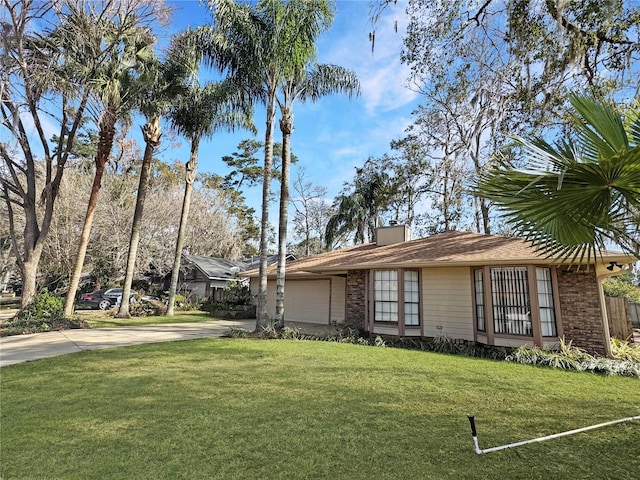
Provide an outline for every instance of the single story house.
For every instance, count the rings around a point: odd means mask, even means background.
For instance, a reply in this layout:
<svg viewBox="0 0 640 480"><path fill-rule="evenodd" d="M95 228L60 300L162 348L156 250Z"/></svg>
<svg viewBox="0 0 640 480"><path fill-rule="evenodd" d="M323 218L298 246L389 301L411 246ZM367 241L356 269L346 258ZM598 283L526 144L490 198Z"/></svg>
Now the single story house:
<svg viewBox="0 0 640 480"><path fill-rule="evenodd" d="M260 257L255 257L237 261L228 260L220 258L183 254L182 258L180 279L181 285L181 291L185 291L195 298L211 298L215 301L223 301L223 292L231 280L246 282L247 278L237 275L241 272L259 267ZM278 255L267 256L267 265L277 265ZM287 261L291 261L297 258L291 254L287 256ZM166 281L170 280L169 274Z"/></svg>
<svg viewBox="0 0 640 480"><path fill-rule="evenodd" d="M601 280L630 268L636 257L618 252L603 252L589 263L576 264L546 257L519 238L452 231L411 241L409 227L397 225L378 229L376 242L341 249L287 263L285 298L285 318L289 321L325 324L352 323L371 333L390 336L427 338L444 337L475 344L512 347L524 345L547 347L557 345L562 337L589 351L605 355L609 353L609 328ZM275 312L275 266L268 269L268 288L267 307L269 316ZM257 294L257 269L243 273L250 277L253 296Z"/></svg>
<svg viewBox="0 0 640 480"><path fill-rule="evenodd" d="M222 293L230 281L236 279L243 280L237 276L241 272L245 270L245 264L241 261L234 261L218 258L183 254L181 268L184 274L181 273L181 291L185 291L195 298L212 298L216 301L222 300Z"/></svg>

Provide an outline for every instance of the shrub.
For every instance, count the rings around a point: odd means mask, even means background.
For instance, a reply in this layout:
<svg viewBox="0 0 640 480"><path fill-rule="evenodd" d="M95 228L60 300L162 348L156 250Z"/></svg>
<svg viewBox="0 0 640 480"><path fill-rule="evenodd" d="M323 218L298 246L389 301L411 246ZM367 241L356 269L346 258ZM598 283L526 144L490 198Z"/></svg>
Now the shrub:
<svg viewBox="0 0 640 480"><path fill-rule="evenodd" d="M623 297L632 302L640 303L640 289L632 283L632 279L630 274L622 275L603 281L603 289L606 296L613 297Z"/></svg>
<svg viewBox="0 0 640 480"><path fill-rule="evenodd" d="M25 308L18 312L17 318L21 320L28 320L49 318L62 316L64 305L64 299L60 297L51 294L47 292L43 292L36 295L32 301Z"/></svg>
<svg viewBox="0 0 640 480"><path fill-rule="evenodd" d="M542 349L538 347L531 348L522 346L506 357L505 360L516 363L535 365L605 374L609 375L632 376L640 377L640 361L634 357L640 350L640 346L631 346L626 342L615 339L611 341L612 358L593 356L578 347L572 346L571 342L566 342L562 339L557 349Z"/></svg>
<svg viewBox="0 0 640 480"><path fill-rule="evenodd" d="M63 316L64 299L51 294L47 292L43 292L36 295L31 303L17 313L15 317L3 327L0 336L4 336L44 332L72 328L87 328L88 325L83 321L76 318L67 318Z"/></svg>
<svg viewBox="0 0 640 480"><path fill-rule="evenodd" d="M237 280L231 280L228 284L223 293L224 302L233 305L246 305L250 303L251 297L251 291L250 286L246 283L241 282Z"/></svg>
<svg viewBox="0 0 640 480"><path fill-rule="evenodd" d="M630 361L640 363L640 344L633 344L626 340L622 340L615 338L611 338L611 349L612 357L619 360Z"/></svg>
<svg viewBox="0 0 640 480"><path fill-rule="evenodd" d="M136 317L141 317L162 315L166 310L166 306L161 301L155 300L141 300L133 303L130 303L129 310L130 315Z"/></svg>

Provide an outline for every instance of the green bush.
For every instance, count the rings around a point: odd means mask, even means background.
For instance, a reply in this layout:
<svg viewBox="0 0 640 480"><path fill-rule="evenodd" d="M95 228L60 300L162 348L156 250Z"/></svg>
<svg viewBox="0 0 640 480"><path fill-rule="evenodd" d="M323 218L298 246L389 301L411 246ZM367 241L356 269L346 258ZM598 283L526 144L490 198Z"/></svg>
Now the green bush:
<svg viewBox="0 0 640 480"><path fill-rule="evenodd" d="M632 283L631 275L627 274L603 281L603 289L606 296L613 297L623 297L632 302L640 303L640 289Z"/></svg>
<svg viewBox="0 0 640 480"><path fill-rule="evenodd" d="M43 292L36 295L32 301L25 308L18 312L16 317L21 320L27 320L27 321L40 319L60 317L63 315L64 299L60 297L51 294L47 292Z"/></svg>
<svg viewBox="0 0 640 480"><path fill-rule="evenodd" d="M43 292L36 295L31 303L19 311L15 317L3 327L0 336L4 336L44 332L69 328L86 328L88 324L76 318L67 318L63 316L64 299L51 294L47 292Z"/></svg>
<svg viewBox="0 0 640 480"><path fill-rule="evenodd" d="M250 303L251 297L251 290L249 285L245 283L241 282L237 280L231 280L228 284L223 293L224 302L233 305L246 305Z"/></svg>

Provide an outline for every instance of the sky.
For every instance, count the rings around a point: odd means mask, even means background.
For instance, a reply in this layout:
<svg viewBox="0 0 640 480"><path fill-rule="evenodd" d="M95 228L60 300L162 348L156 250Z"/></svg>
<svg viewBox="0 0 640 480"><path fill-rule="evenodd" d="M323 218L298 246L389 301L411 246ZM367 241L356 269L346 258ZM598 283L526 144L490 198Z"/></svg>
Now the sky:
<svg viewBox="0 0 640 480"><path fill-rule="evenodd" d="M419 96L407 87L408 68L399 62L406 21L404 13L405 2L401 0L386 10L376 29L375 49L372 53L369 37L371 26L369 19L370 0L338 0L335 18L331 28L322 35L318 42L317 59L319 63L334 64L353 70L360 79L362 95L350 99L345 95L334 95L322 98L316 103L294 104L294 131L291 138L291 149L300 161L292 166L291 179L295 179L300 168L304 169L306 182L326 187L329 201L339 194L345 182L353 180L356 167L360 167L369 156L378 157L390 151L389 142L403 137L404 131L412 121L411 112L418 106ZM220 158L235 151L240 141L253 136L247 130L233 133L219 132L211 139L201 142L198 171L225 175L230 171ZM179 0L172 2L176 9L171 27L178 30L206 23L211 19L208 10L197 1ZM187 141L182 140L183 146L180 150L163 150L161 156L165 161L186 160L188 153ZM249 205L260 211L261 187L255 187L244 192ZM257 140L264 141L265 123L264 108L257 108L254 119L258 129ZM277 123L274 132L275 142L282 141ZM270 223L277 223L276 213L270 213ZM398 24L397 34L394 27L396 20Z"/></svg>

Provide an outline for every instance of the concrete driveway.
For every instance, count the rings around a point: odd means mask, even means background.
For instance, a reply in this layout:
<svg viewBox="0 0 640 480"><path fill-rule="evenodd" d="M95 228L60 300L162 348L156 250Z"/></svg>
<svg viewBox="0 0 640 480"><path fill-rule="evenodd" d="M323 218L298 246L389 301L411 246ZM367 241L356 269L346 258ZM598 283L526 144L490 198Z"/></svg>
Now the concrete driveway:
<svg viewBox="0 0 640 480"><path fill-rule="evenodd" d="M255 320L249 320L227 321L218 321L126 327L91 329L75 329L41 333L12 336L0 338L0 367L50 357L87 350L152 343L213 337L219 337L230 328L239 328L251 331L255 328Z"/></svg>

